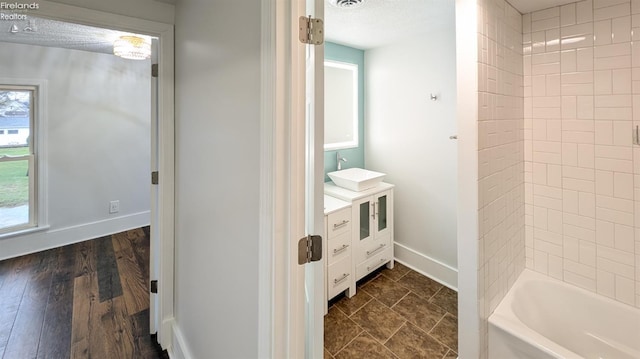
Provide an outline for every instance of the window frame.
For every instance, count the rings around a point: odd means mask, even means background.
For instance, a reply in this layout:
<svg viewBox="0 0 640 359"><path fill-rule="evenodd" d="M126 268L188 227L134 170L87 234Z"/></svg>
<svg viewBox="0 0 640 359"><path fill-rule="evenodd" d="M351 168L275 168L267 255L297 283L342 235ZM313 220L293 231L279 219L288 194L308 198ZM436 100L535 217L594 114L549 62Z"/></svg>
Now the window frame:
<svg viewBox="0 0 640 359"><path fill-rule="evenodd" d="M48 228L47 198L46 193L47 185L46 144L45 140L46 126L47 81L39 79L14 79L0 78L0 90L5 91L18 90L27 90L32 91L32 98L30 104L30 113L29 151L28 155L16 157L15 161L28 159L29 163L29 221L24 224L0 228L0 239L23 234ZM10 161L10 158L3 161Z"/></svg>

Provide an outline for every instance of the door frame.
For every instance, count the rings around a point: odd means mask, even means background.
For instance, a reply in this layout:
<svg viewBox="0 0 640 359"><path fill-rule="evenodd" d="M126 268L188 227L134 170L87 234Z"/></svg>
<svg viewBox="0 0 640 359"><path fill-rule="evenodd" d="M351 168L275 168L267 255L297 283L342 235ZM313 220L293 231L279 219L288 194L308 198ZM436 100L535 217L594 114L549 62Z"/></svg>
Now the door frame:
<svg viewBox="0 0 640 359"><path fill-rule="evenodd" d="M174 230L175 224L174 207L174 165L175 161L174 124L174 25L147 20L47 1L40 3L34 15L39 17L148 35L158 38L159 45L158 60L158 126L158 161L160 182L157 206L158 226L157 231L159 236L160 246L154 249L157 256L151 259L160 269L158 284L159 305L158 310L160 321L158 328L158 342L165 349L171 347L172 325L174 317L174 251L175 241Z"/></svg>

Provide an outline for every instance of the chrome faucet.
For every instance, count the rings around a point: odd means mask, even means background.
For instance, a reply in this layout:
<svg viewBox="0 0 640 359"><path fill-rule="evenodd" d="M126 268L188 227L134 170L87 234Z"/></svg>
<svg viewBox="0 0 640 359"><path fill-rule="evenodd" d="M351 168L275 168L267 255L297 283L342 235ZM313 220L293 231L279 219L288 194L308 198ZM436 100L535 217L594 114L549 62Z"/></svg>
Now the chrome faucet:
<svg viewBox="0 0 640 359"><path fill-rule="evenodd" d="M337 166L337 170L341 170L342 169L341 162L347 162L347 159L343 157L340 156L339 152L336 152Z"/></svg>

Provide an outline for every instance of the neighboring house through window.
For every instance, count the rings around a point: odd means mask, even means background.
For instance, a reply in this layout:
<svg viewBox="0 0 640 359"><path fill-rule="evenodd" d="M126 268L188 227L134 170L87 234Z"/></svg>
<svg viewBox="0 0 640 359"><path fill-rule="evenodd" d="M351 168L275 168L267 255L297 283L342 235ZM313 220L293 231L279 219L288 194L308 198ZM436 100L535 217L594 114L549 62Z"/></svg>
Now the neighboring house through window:
<svg viewBox="0 0 640 359"><path fill-rule="evenodd" d="M38 129L34 128L37 113L38 87L34 86L0 85L0 229L0 234L22 230L38 226L37 213L37 196L38 170L36 166L37 145L31 140Z"/></svg>

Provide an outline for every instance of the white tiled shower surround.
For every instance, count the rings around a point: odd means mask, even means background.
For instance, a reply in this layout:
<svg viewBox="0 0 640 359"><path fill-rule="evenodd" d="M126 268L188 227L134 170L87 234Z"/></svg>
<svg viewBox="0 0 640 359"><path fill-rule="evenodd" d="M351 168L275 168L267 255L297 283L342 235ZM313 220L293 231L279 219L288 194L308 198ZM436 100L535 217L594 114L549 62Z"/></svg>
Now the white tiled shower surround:
<svg viewBox="0 0 640 359"><path fill-rule="evenodd" d="M526 267L628 304L640 307L640 146L633 145L633 131L640 122L640 9L640 0L588 0L523 15L524 90Z"/></svg>
<svg viewBox="0 0 640 359"><path fill-rule="evenodd" d="M478 0L478 7L478 98L479 110L478 114L479 218L479 261L478 284L480 295L482 357L487 357L487 319L505 295L525 265L524 145L523 128L523 62L521 41L522 37L522 15L504 0Z"/></svg>

